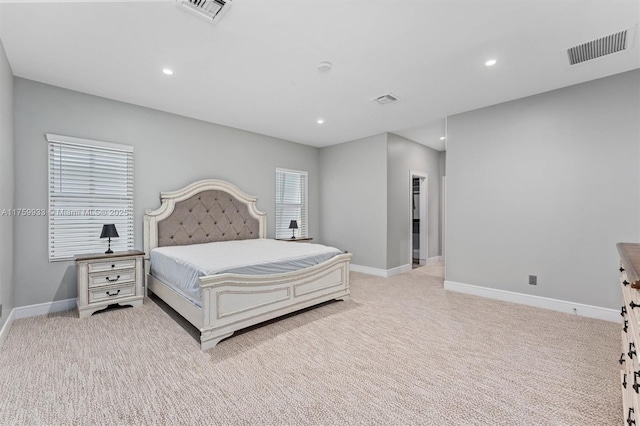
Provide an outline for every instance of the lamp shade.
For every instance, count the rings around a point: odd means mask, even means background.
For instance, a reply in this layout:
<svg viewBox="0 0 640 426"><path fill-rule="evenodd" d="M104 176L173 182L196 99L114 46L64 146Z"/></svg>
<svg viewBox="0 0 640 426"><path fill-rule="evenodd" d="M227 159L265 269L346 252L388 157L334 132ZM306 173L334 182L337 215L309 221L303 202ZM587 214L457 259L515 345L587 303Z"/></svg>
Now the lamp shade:
<svg viewBox="0 0 640 426"><path fill-rule="evenodd" d="M298 229L298 227L297 220L291 220L290 222L289 229Z"/></svg>
<svg viewBox="0 0 640 426"><path fill-rule="evenodd" d="M104 224L102 230L100 237L101 238L115 238L119 237L118 233L114 224Z"/></svg>

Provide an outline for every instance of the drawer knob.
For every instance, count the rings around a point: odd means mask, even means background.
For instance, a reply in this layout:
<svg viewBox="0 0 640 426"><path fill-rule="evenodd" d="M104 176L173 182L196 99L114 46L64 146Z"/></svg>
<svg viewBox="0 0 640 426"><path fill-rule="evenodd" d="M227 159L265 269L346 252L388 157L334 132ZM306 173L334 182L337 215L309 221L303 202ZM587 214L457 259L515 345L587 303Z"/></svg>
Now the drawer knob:
<svg viewBox="0 0 640 426"><path fill-rule="evenodd" d="M640 307L640 304L636 304L633 300L629 305L631 308L632 309L638 307Z"/></svg>
<svg viewBox="0 0 640 426"><path fill-rule="evenodd" d="M623 388L627 389L627 380L626 382L627 377L627 373L624 373L623 378L622 384Z"/></svg>
<svg viewBox="0 0 640 426"><path fill-rule="evenodd" d="M634 413L634 409L633 408L629 408L628 413L627 419L626 421L628 425L636 424L635 420L631 418L632 413Z"/></svg>
<svg viewBox="0 0 640 426"><path fill-rule="evenodd" d="M622 306L621 309L621 313L619 314L624 317L627 313L626 306Z"/></svg>
<svg viewBox="0 0 640 426"><path fill-rule="evenodd" d="M113 264L112 263L111 268L115 268L115 264Z"/></svg>
<svg viewBox="0 0 640 426"><path fill-rule="evenodd" d="M627 353L629 357L629 358L633 360L633 356L636 355L637 355L635 347L635 345L632 341L630 344L629 342L629 352Z"/></svg>
<svg viewBox="0 0 640 426"><path fill-rule="evenodd" d="M112 293L110 291L106 291L107 296L111 297L115 296L119 294L121 290L119 288L116 292Z"/></svg>
<svg viewBox="0 0 640 426"><path fill-rule="evenodd" d="M623 330L626 334L628 330L628 320L626 320L625 319L624 324Z"/></svg>
<svg viewBox="0 0 640 426"><path fill-rule="evenodd" d="M107 276L106 278L105 276L106 281L111 282L115 282L119 280L120 276L119 274L115 279L111 279L111 278ZM639 304L638 306L640 306Z"/></svg>
<svg viewBox="0 0 640 426"><path fill-rule="evenodd" d="M640 371L635 371L634 374L634 383L632 386L636 393L639 393L640 385L637 381L637 379L640 375Z"/></svg>
<svg viewBox="0 0 640 426"><path fill-rule="evenodd" d="M625 281L624 279L623 284L625 286L629 285L629 283L626 279Z"/></svg>
<svg viewBox="0 0 640 426"><path fill-rule="evenodd" d="M619 269L620 272L624 272L626 270L621 266Z"/></svg>
<svg viewBox="0 0 640 426"><path fill-rule="evenodd" d="M618 361L620 365L621 363L621 365L625 362L624 355L626 354L622 353L621 354L621 355Z"/></svg>

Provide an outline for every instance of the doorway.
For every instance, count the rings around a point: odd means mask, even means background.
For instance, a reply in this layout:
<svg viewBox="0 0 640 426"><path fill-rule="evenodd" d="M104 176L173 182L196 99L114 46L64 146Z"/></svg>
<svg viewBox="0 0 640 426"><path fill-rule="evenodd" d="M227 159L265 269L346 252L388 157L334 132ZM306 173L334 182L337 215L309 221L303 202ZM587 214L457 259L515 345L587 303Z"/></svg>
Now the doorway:
<svg viewBox="0 0 640 426"><path fill-rule="evenodd" d="M410 257L409 262L413 267L422 266L427 263L428 255L428 225L427 221L428 217L427 203L428 197L428 175L424 173L414 171L410 171L410 227L409 231L410 251L409 249Z"/></svg>

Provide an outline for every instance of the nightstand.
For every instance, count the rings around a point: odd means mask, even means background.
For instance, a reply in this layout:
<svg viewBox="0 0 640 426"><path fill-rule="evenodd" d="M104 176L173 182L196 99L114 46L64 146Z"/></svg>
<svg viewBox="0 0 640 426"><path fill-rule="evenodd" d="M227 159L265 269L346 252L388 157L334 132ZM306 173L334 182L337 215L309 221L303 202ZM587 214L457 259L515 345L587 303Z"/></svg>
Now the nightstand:
<svg viewBox="0 0 640 426"><path fill-rule="evenodd" d="M126 305L137 307L142 305L144 296L143 287L143 262L144 252L135 250L134 251L118 252L111 254L102 253L76 256L78 297L77 304L80 318L90 317L94 312L103 309L113 304Z"/></svg>
<svg viewBox="0 0 640 426"><path fill-rule="evenodd" d="M310 242L314 239L312 238L305 237L306 238L289 238L275 239L279 241L296 242Z"/></svg>

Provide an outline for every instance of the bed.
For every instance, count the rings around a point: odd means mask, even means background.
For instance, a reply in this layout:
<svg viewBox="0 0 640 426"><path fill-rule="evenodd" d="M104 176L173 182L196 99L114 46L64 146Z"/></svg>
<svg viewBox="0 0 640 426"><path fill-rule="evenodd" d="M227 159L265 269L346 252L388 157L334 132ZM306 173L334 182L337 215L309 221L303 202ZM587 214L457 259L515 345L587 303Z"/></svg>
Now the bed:
<svg viewBox="0 0 640 426"><path fill-rule="evenodd" d="M248 195L232 184L224 181L211 179L196 182L178 191L161 193L161 206L156 210L146 210L144 218L144 239L146 287L199 330L201 350L211 349L238 330L330 300L346 300L349 296L349 264L351 255L329 247L313 244L266 240L266 214L257 209L257 198ZM222 266L209 260L226 261ZM284 257L275 258L280 251Z"/></svg>

